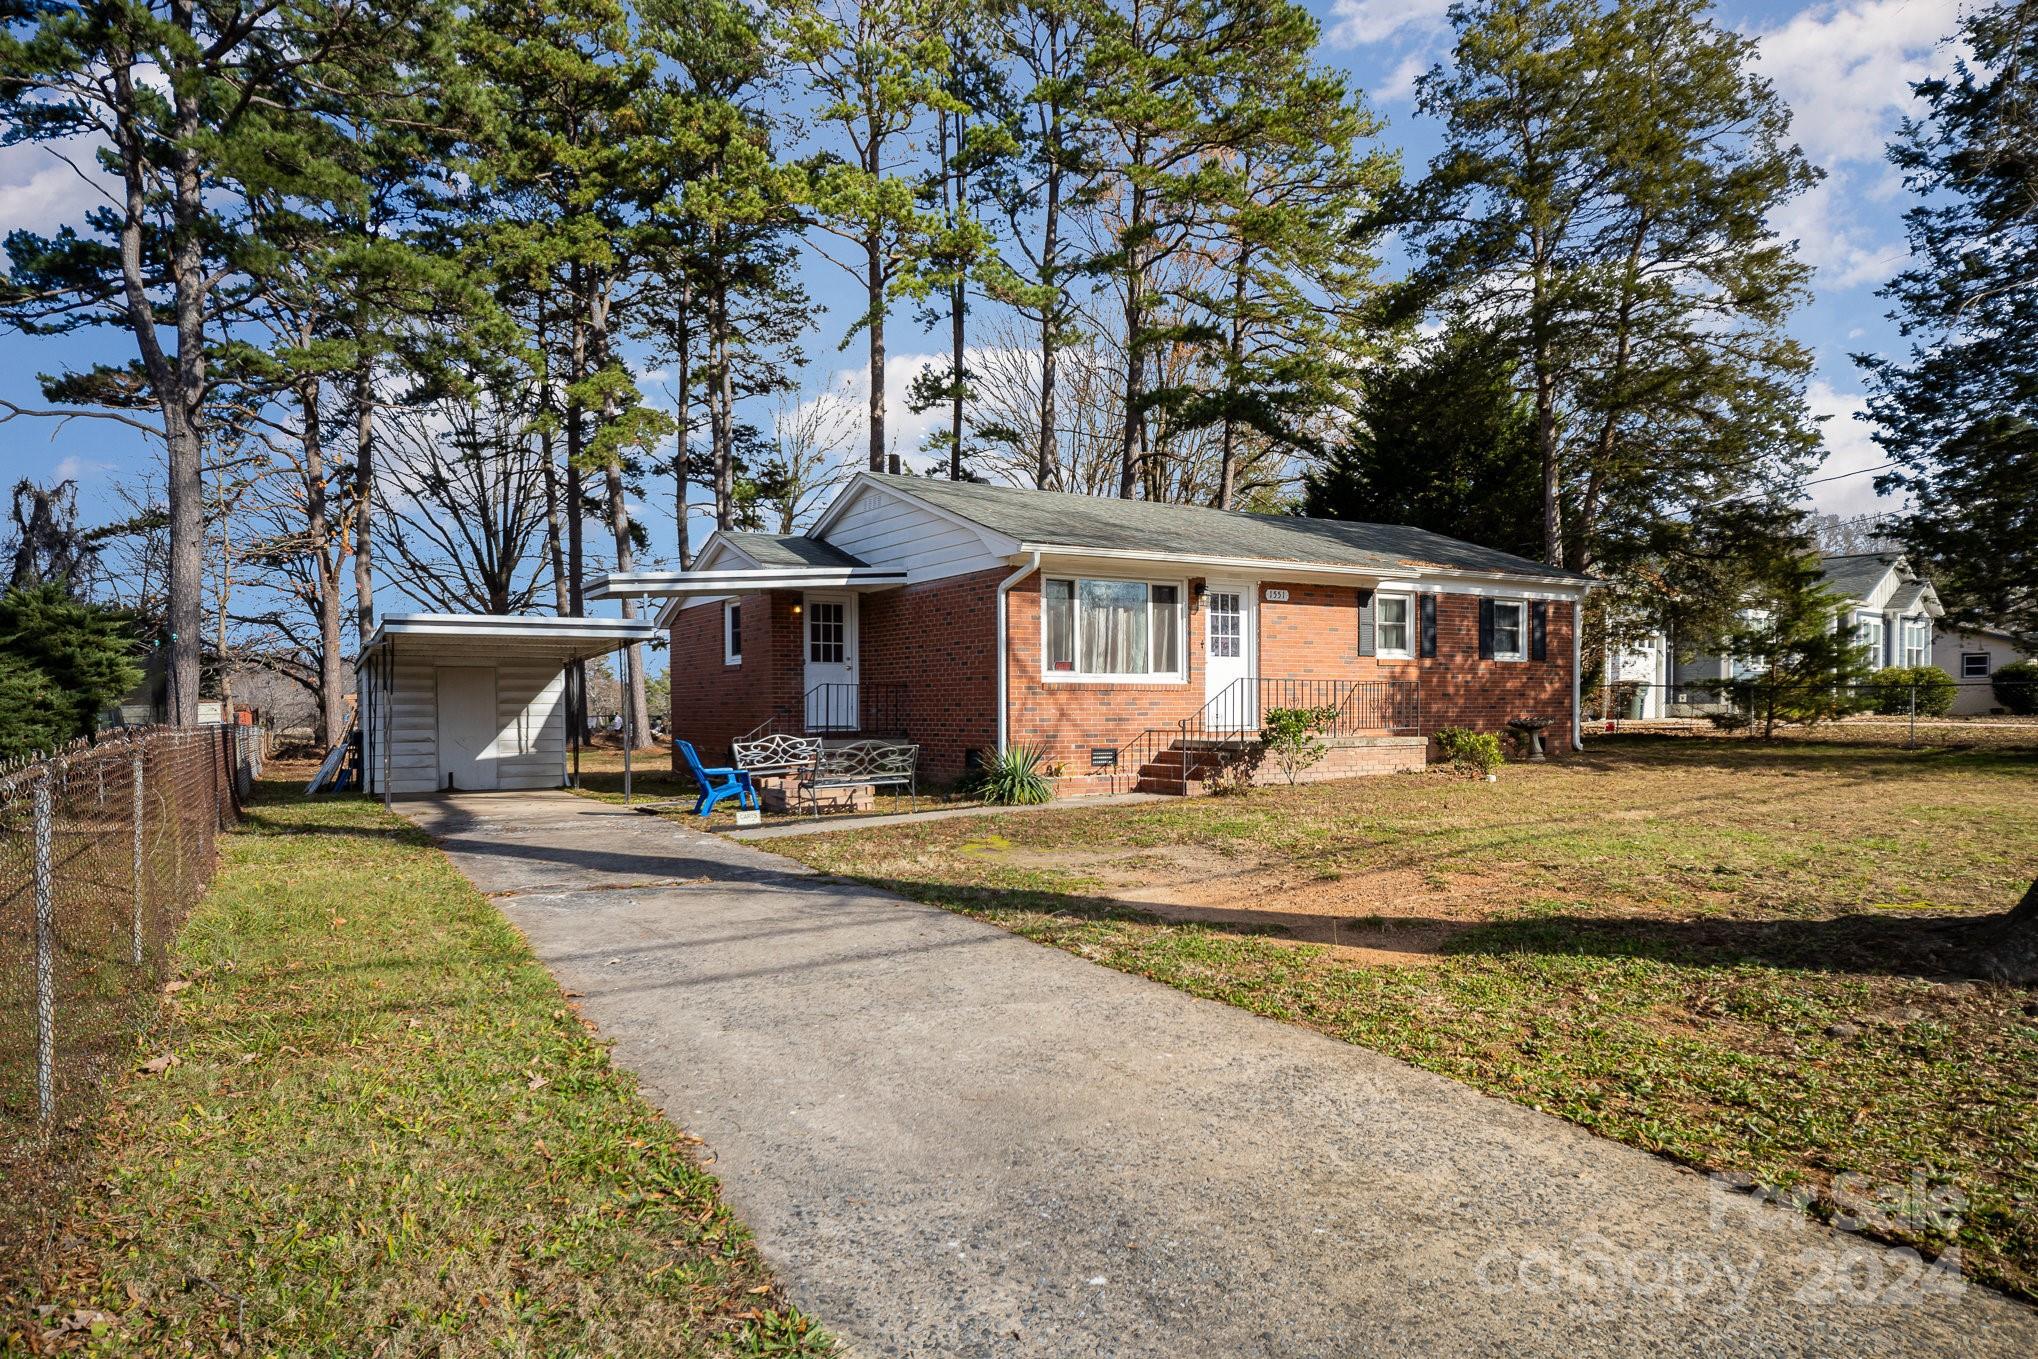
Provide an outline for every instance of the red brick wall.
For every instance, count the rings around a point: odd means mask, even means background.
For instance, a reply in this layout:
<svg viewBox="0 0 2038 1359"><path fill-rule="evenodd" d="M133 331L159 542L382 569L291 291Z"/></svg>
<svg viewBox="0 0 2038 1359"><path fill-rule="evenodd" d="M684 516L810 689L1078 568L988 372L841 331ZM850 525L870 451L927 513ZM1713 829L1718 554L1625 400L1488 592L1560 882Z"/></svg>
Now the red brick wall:
<svg viewBox="0 0 2038 1359"><path fill-rule="evenodd" d="M1421 661L1359 657L1357 588L1262 581L1257 604L1259 673L1268 678L1419 679L1423 733L1454 724L1498 731L1509 718L1531 714L1551 719L1551 749L1563 749L1571 718L1571 604L1550 602L1546 661L1481 661L1477 654L1477 597L1442 593L1438 599L1438 655ZM993 747L996 739L996 586L1007 572L998 569L860 597L860 663L863 682L906 684L906 732L923 746L922 769L929 782L953 780L962 770L965 751ZM1040 576L1022 580L1009 594L1010 740L1041 746L1073 776L1089 773L1091 747L1121 747L1148 728L1162 728L1199 713L1205 702L1202 615L1193 580L1188 583L1187 682L1103 683L1044 679L1041 667ZM672 632L673 730L716 758L726 755L728 742L762 722L778 707L796 714L804 689L799 592L781 591L744 597L744 664L723 665L720 606L681 609ZM1286 589L1287 601L1267 601L1268 588Z"/></svg>
<svg viewBox="0 0 2038 1359"><path fill-rule="evenodd" d="M741 596L742 661L730 666L724 660L723 607L721 602L680 609L671 630L671 728L674 738L691 741L706 761L723 762L729 755L729 743L761 724L783 704L787 712L796 711L803 694L799 619L791 612L801 597L798 591L773 591Z"/></svg>
<svg viewBox="0 0 2038 1359"><path fill-rule="evenodd" d="M1088 775L1093 747L1121 748L1147 728L1167 726L1199 712L1205 702L1202 665L1203 630L1192 582L1185 601L1190 607L1187 646L1189 681L1142 683L1047 680L1042 672L1041 576L1037 573L1021 582L1008 594L1010 741L1043 747L1047 764L1062 763L1071 775Z"/></svg>
<svg viewBox="0 0 2038 1359"><path fill-rule="evenodd" d="M1573 699L1571 681L1574 606L1567 602L1549 602L1546 660L1510 662L1478 658L1478 600L1475 596L1442 594L1437 601L1437 657L1419 662L1422 684L1422 730L1428 734L1448 725L1500 732L1511 717L1540 716L1551 721L1546 743L1554 753L1569 749Z"/></svg>
<svg viewBox="0 0 2038 1359"><path fill-rule="evenodd" d="M996 586L1010 571L997 569L862 596L860 662L864 684L905 684L905 733L921 746L921 776L934 784L952 781L962 774L966 750L992 748L996 741Z"/></svg>
<svg viewBox="0 0 2038 1359"><path fill-rule="evenodd" d="M1421 731L1456 725L1499 731L1510 717L1544 715L1552 722L1551 749L1561 749L1557 735L1567 740L1570 720L1571 604L1550 602L1545 661L1500 662L1478 659L1477 596L1441 594L1438 600L1438 655L1431 659L1394 660L1358 655L1358 588L1264 580L1257 585L1258 674L1269 679L1413 680L1421 683ZM1148 727L1164 727L1198 714L1206 701L1202 612L1191 580L1187 684L1049 682L1041 677L1040 589L1037 575L1011 591L1011 739L1042 745L1074 775L1088 773L1091 746L1122 746ZM1267 600L1268 589L1286 590L1286 601Z"/></svg>

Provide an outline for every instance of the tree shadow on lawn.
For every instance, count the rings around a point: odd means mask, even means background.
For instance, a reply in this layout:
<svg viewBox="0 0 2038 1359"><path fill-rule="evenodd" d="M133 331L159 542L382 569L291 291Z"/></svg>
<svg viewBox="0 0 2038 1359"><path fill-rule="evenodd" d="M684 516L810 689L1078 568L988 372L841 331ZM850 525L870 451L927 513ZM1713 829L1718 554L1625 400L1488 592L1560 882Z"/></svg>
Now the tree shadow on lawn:
<svg viewBox="0 0 2038 1359"><path fill-rule="evenodd" d="M2006 975L1995 954L2004 916L1936 913L1850 913L1826 918L1789 920L1667 919L1560 914L1479 922L1436 917L1331 914L1179 905L1105 896L954 885L894 878L867 880L909 898L962 907L990 916L1045 914L1088 920L1127 920L1158 925L1191 926L1219 933L1286 943L1333 944L1379 952L1451 957L1540 955L1650 961L1695 968L1757 967L1942 981L1982 980L2032 986L2030 977Z"/></svg>

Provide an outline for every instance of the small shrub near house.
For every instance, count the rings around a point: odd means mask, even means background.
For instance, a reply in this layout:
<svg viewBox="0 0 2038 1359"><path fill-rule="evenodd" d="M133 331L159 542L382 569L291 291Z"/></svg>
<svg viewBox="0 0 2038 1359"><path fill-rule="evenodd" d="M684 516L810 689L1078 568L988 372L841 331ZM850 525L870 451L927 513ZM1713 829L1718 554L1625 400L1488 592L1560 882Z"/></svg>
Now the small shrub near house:
<svg viewBox="0 0 2038 1359"><path fill-rule="evenodd" d="M984 802L994 805L1039 805L1054 800L1054 789L1039 770L1046 752L1038 746L1018 744L988 758L976 780L974 790Z"/></svg>
<svg viewBox="0 0 2038 1359"><path fill-rule="evenodd" d="M1455 769L1482 775L1491 774L1506 761L1499 735L1458 727L1445 727L1435 733L1440 751Z"/></svg>
<svg viewBox="0 0 2038 1359"><path fill-rule="evenodd" d="M2038 661L2023 660L1998 668L1991 677L1991 685L1996 701L2013 714L2023 716L2038 714Z"/></svg>
<svg viewBox="0 0 2038 1359"><path fill-rule="evenodd" d="M1264 756L1278 768L1291 786L1298 783L1302 773L1322 760L1329 749L1320 738L1321 731L1336 719L1336 707L1313 708L1274 708L1267 712L1260 735Z"/></svg>
<svg viewBox="0 0 2038 1359"><path fill-rule="evenodd" d="M1942 716L1950 710L1957 694L1957 686L1951 675L1939 667L1926 665L1914 667L1890 667L1878 670L1869 681L1866 692L1874 712L1887 715L1907 715L1913 711L1912 704L1915 692L1915 712L1922 716Z"/></svg>

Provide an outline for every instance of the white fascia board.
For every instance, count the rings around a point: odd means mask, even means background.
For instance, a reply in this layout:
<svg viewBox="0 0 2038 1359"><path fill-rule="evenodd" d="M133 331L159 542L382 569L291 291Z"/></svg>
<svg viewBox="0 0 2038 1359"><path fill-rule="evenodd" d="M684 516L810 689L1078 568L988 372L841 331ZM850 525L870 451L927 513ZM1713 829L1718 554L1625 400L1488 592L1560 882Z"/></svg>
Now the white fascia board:
<svg viewBox="0 0 2038 1359"><path fill-rule="evenodd" d="M866 472L859 472L817 519L806 535L826 542L826 531L861 494L880 494L912 506L976 535L989 554L1003 558L1024 555L1025 550L1020 543L973 520L911 494L908 490L875 480Z"/></svg>
<svg viewBox="0 0 2038 1359"><path fill-rule="evenodd" d="M1229 573L1265 581L1338 582L1352 581L1387 589L1444 588L1456 593L1565 600L1577 600L1601 582L1552 580L1533 576L1468 572L1461 569L1396 567L1389 571L1354 565L1296 562L1277 559L1220 557L1206 554L1156 552L1047 544L1024 543L1021 552L1042 554L1044 569L1078 569L1088 562L1123 571L1150 562L1158 574L1179 574L1185 566Z"/></svg>

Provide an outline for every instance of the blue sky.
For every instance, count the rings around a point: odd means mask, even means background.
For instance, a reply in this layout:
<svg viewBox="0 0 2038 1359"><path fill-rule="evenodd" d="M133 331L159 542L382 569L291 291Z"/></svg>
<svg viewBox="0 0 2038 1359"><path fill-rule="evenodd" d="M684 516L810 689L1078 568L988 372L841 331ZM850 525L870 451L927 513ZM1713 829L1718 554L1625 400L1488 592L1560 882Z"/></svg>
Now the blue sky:
<svg viewBox="0 0 2038 1359"><path fill-rule="evenodd" d="M1726 3L1719 7L1720 21L1762 41L1762 68L1795 114L1794 133L1828 178L1777 222L1816 267L1815 298L1793 327L1819 358L1810 396L1815 413L1826 416L1827 459L1812 497L1817 508L1849 514L1881 509L1869 475L1849 475L1884 461L1859 420L1862 383L1849 353L1893 346L1895 333L1874 290L1904 262L1901 216L1907 196L1882 154L1890 132L1912 105L1909 83L1950 63L1941 39L1953 31L1960 6L1952 0L1849 0L1808 5ZM1401 151L1409 172L1418 172L1437 147L1437 128L1412 108L1414 77L1448 53L1447 0L1310 0L1325 27L1324 59L1345 65L1388 121L1384 140ZM105 422L78 418L67 422L17 420L0 427L0 462L9 483L19 476L77 479L83 516L94 522L118 514L117 489L146 475L155 455L140 437ZM50 228L77 219L94 202L93 191L60 162L35 147L0 150L0 230ZM0 397L39 406L35 374L101 359L120 362L132 357L132 343L107 332L55 339L0 335ZM830 265L809 260L809 286L831 310L810 346L809 393L831 392L861 404L860 343L839 354L834 347L844 320L857 310ZM890 389L893 426L909 450L933 416L913 417L904 409L904 385L937 348L903 313L894 321ZM654 531L653 557L671 552L670 485L652 484L643 510ZM646 394L659 399L655 374ZM404 611L394 599L382 611Z"/></svg>

